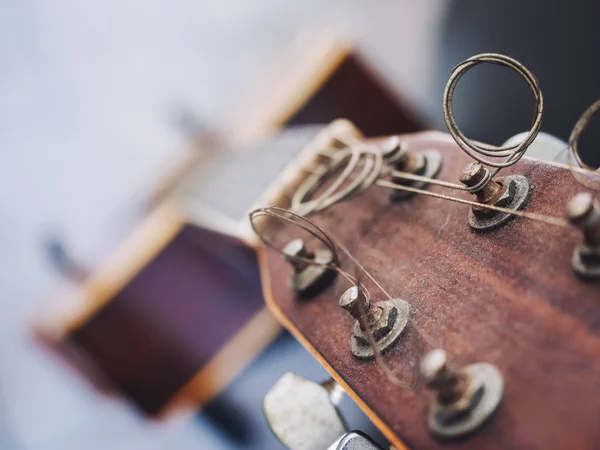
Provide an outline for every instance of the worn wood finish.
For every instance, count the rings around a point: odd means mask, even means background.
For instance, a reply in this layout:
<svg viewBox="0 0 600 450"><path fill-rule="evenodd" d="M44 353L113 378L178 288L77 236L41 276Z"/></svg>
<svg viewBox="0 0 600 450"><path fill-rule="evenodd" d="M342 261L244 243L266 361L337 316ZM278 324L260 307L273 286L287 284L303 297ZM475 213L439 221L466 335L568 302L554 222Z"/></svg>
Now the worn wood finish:
<svg viewBox="0 0 600 450"><path fill-rule="evenodd" d="M280 320L312 351L398 448L466 448L479 449L534 448L538 449L597 448L600 437L600 283L578 280L569 268L573 248L581 239L579 232L521 218L494 232L474 234L467 224L468 206L421 195L393 206L388 203L389 190L375 186L359 197L314 216L314 221L336 235L392 296L405 299L411 304L411 321L402 339L384 358L402 379L413 382L414 370L421 355L432 348L443 347L454 361L462 365L485 360L498 366L505 378L506 390L502 405L492 420L470 438L450 443L437 442L429 435L426 424L428 392L417 383L412 391L398 389L387 378L375 361L358 361L350 354L349 341L353 320L336 303L349 284L340 276L333 287L311 301L298 301L290 291L287 284L291 269L277 253L263 248L260 255L263 285L268 304ZM525 158L501 174L526 174L534 188L527 210L562 217L566 200L583 189L564 167ZM413 149L437 148L445 156L440 179L456 181L468 158L444 133L421 133L404 137ZM385 297L366 277L362 276L375 302ZM432 186L430 190L469 199L469 194ZM342 265L348 270L353 265L343 256Z"/></svg>

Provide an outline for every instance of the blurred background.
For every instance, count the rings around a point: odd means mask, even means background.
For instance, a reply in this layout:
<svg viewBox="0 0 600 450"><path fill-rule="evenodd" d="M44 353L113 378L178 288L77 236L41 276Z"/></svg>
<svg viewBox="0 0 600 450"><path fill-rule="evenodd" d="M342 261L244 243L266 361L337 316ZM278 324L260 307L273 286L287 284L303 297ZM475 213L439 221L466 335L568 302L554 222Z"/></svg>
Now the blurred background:
<svg viewBox="0 0 600 450"><path fill-rule="evenodd" d="M178 110L190 111L204 127L228 135L227 118L284 56L290 45L326 33L349 41L428 128L445 130L440 110L443 88L453 65L479 52L501 52L520 60L538 77L546 102L543 130L566 140L578 116L600 95L599 70L597 60L599 4L592 1L566 2L547 0L490 2L431 0L328 1L306 0L165 0L84 2L73 0L0 0L0 449L145 449L280 448L270 435L262 418L239 410L235 403L253 404L259 413L261 397L282 372L290 370L316 380L325 379L325 371L290 337L284 334L239 376L220 402L235 406L191 420L160 423L145 420L128 405L98 395L76 375L33 341L30 322L57 297L69 295L75 283L57 273L48 257L60 237L84 267L94 268L108 257L139 222L143 200L159 178L190 151L190 134L178 118ZM522 81L506 70L483 67L467 74L456 93L455 110L460 127L471 137L498 144L514 134L529 129L533 98ZM598 134L591 129L581 143L588 162L597 165ZM361 425L365 420L349 406L349 417ZM241 433L224 432L221 425L228 422Z"/></svg>

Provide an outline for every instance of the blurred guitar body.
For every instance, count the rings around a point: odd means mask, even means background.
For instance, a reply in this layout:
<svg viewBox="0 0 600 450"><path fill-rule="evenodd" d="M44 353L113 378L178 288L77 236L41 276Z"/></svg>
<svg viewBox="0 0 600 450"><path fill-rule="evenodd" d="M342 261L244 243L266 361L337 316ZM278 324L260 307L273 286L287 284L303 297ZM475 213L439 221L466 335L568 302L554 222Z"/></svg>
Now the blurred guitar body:
<svg viewBox="0 0 600 450"><path fill-rule="evenodd" d="M240 228L247 213L276 176L316 134L316 127L298 127L273 138L280 126L328 122L339 116L349 116L371 134L415 131L422 127L413 112L400 102L350 47L335 44L319 51L316 58L305 60L304 76L290 86L287 96L280 92L257 125L258 112L250 116L246 125L228 124L240 135L235 139L254 143L243 151L223 151L200 158L194 155L161 181L153 198L158 205L112 258L83 281L76 294L40 316L34 331L41 342L103 392L120 395L146 416L163 417L176 411L194 411L217 396L279 332L280 327L264 306L254 243Z"/></svg>

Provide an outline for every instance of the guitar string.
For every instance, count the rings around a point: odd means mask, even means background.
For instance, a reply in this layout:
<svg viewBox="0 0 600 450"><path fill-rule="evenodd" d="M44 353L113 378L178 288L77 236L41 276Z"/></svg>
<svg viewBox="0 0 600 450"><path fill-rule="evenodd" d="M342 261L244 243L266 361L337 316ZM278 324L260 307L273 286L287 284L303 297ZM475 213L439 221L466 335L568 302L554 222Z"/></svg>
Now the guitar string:
<svg viewBox="0 0 600 450"><path fill-rule="evenodd" d="M522 217L565 228L574 228L564 219L558 217L537 213L520 211L482 203L441 194L434 193L424 190L391 182L380 178L373 184L397 190L403 190L415 193L427 195L438 198L490 210ZM395 177L402 178L414 181L419 181L444 187L466 191L470 191L472 188L465 189L465 187L446 181L396 170L393 170L388 173ZM355 138L352 138L354 145L347 143L353 151L360 153L364 151L360 148L366 145ZM597 177L598 173L584 168L577 168L571 167L571 172L583 173L592 176ZM317 152L321 155L328 158L333 158L331 151L332 149L326 149L326 152ZM323 169L319 167L314 173L322 173ZM336 137L342 142L344 142L344 138ZM483 181L490 180L486 177ZM580 181L576 176L576 181ZM384 170L381 171L383 176Z"/></svg>
<svg viewBox="0 0 600 450"><path fill-rule="evenodd" d="M421 181L437 185L454 189L459 185L452 183L434 178L427 177L406 172L396 170L392 170L390 174L395 177L406 179L414 181ZM598 177L598 172L587 168L579 167L575 167L569 164L568 169L573 173L573 172L584 175L587 175L591 177ZM578 178L573 174L574 178L582 184L579 178ZM568 151L568 149L566 148L559 153L562 153Z"/></svg>
<svg viewBox="0 0 600 450"><path fill-rule="evenodd" d="M458 146L466 153L481 164L494 168L492 171L486 170L484 178L473 186L466 186L398 171L392 171L392 176L419 181L423 181L444 187L475 193L488 183L501 169L515 164L523 157L527 149L537 136L540 130L544 108L544 102L539 83L534 74L518 61L505 55L494 53L483 53L471 57L455 66L451 72L443 94L442 105L445 124L450 134ZM502 66L512 69L526 81L534 97L535 103L531 128L524 139L517 144L498 147L467 138L460 130L455 120L453 110L453 99L456 86L463 75L472 68L481 64L490 64ZM600 189L600 182L586 179L578 178L580 171L571 164L573 158L580 168L590 172L589 167L583 163L578 151L579 137L600 109L599 99L584 112L575 125L569 138L568 147L571 173L578 182L585 186L596 190ZM337 140L353 150L353 156L364 152L368 145L357 136L348 133L343 136L335 136ZM506 208L505 213L518 215L564 227L569 223L560 219L533 213L520 214ZM437 197L456 202L470 204L454 197L436 194ZM379 185L396 189L403 189L399 184L393 185L377 181ZM483 156L498 157L507 157L503 162L483 158ZM490 205L478 205L484 208L501 211ZM422 191L411 191L417 193L426 193Z"/></svg>
<svg viewBox="0 0 600 450"><path fill-rule="evenodd" d="M570 229L571 225L563 219L534 213L526 213L489 205L484 205L477 202L466 200L411 187L400 185L384 180L379 180L376 184L382 187L404 190L418 194L428 195L433 197L468 205L488 207L488 209L511 214L515 214L523 217ZM363 303L359 303L360 315L366 326L366 336L370 346L374 351L374 358L377 364L383 372L388 381L407 392L414 393L419 379L417 372L419 364L414 364L413 368L412 381L408 382L400 379L386 361L377 346L371 328L365 319L366 313ZM391 295L381 284L331 231L322 226L318 227L314 222L286 210L280 209L311 224L329 239L334 248L337 247L359 268L389 300L394 299ZM369 299L370 294L367 288L355 277L337 266L330 264L329 266L343 276L350 284L359 286ZM413 317L411 321L411 326L421 337L430 348L435 348L431 338L417 324ZM323 242L316 233L303 226L279 215L278 217L288 221L301 228ZM276 250L278 249L270 242L264 240L261 233L257 233L265 245ZM306 263L315 263L310 259L298 258Z"/></svg>
<svg viewBox="0 0 600 450"><path fill-rule="evenodd" d="M392 300L393 298L373 276L345 246L341 242L336 236L332 234L328 231L330 237L336 244L353 262L381 291L389 300ZM418 330L419 332L427 342L427 343L431 345L431 340L429 336L423 334L421 330Z"/></svg>
<svg viewBox="0 0 600 450"><path fill-rule="evenodd" d="M565 220L560 218L537 213L518 211L436 193L383 180L380 176L375 178L375 184L381 187L407 191L468 205L522 217L569 229L574 228ZM307 219L284 209L279 210L285 212L305 221L313 226L325 236L331 245L327 245L334 254L336 244L346 255L376 286L388 299L392 299L391 295L342 243L338 238L329 231L326 232ZM384 372L386 376L393 384L406 390L412 391L410 385L396 376L391 368L387 365L377 347L372 331L367 322L366 327L366 335L370 345L374 350L374 356L377 363ZM393 170L387 173L396 177L426 182L444 187L453 188L465 191L471 191L473 187L469 188L440 180L399 171ZM329 266L337 271L351 284L359 286L370 299L369 291L358 279L342 269L337 265L329 264ZM431 339L415 324L413 319L412 326L429 346L432 347ZM366 154L373 153L372 149L361 149L354 145L348 145L353 153ZM325 243L315 232L293 220L285 219L303 229L318 239ZM354 163L351 170L346 166L344 180L337 179L338 188L358 164ZM363 304L359 303L361 321L367 316ZM262 235L255 230L265 245L278 250L272 243L266 242ZM322 156L332 158L331 148L329 152L319 151ZM322 175L324 170L304 170L313 173ZM312 260L294 257L306 263L315 264ZM362 176L366 178L368 171L363 170ZM413 382L418 379L413 373ZM381 176L383 172L382 166L379 170ZM488 176L483 182L490 181ZM290 195L284 195L290 200ZM361 148L365 145L360 142ZM283 218L280 214L279 218Z"/></svg>
<svg viewBox="0 0 600 450"><path fill-rule="evenodd" d="M397 190L403 190L459 203L483 208L495 211L518 216L560 227L571 229L575 228L564 219L558 217L546 215L538 213L520 211L477 202L450 196L416 188L398 184L385 180L377 180L376 185Z"/></svg>
<svg viewBox="0 0 600 450"><path fill-rule="evenodd" d="M351 285L359 287L365 294L368 303L371 296L369 291L363 283L356 277L341 268L337 257L336 246L362 271L389 300L394 299L389 293L334 234L304 217L283 208L272 206L254 210L250 214L250 224L264 245L291 259L314 265L326 266L340 273ZM337 266L333 261L329 263L317 263L313 260L295 255L287 255L274 244L272 240L266 238L262 232L255 225L255 219L262 216L268 216L283 220L305 231L323 243L334 255L334 261L338 261ZM412 379L410 383L399 378L385 360L377 346L372 329L366 320L366 313L362 301L359 305L361 319L366 327L366 337L374 351L374 358L378 365L383 371L387 379L396 386L410 393L414 392L419 379L416 373L418 365L414 363ZM430 348L434 348L431 337L426 334L417 324L413 318L411 322L412 326ZM292 217L286 217L285 213ZM313 227L316 231L309 228Z"/></svg>
<svg viewBox="0 0 600 450"><path fill-rule="evenodd" d="M389 171L392 176L417 181L423 181L435 185L475 193L491 180L503 167L507 167L519 161L539 132L543 108L543 98L536 78L520 63L506 56L497 54L481 54L468 59L454 68L445 89L443 102L444 118L449 131L460 148L473 158L483 164L494 167L493 171L486 171L486 175L474 186L468 187L449 182L393 170ZM532 127L525 139L517 145L500 147L483 144L467 138L461 133L454 120L452 108L452 99L456 85L461 76L470 68L480 63L489 63L503 65L515 70L525 79L532 90L536 101L536 107ZM372 185L426 195L436 198L518 216L569 229L571 225L564 219L533 212L524 212L462 199L392 182L381 179L385 169L380 165L379 173L363 186L363 190ZM345 167L342 174L325 192L314 205L312 213L326 203L327 197L332 196L341 185L349 178L350 174L358 165L358 156L370 153L367 145L355 136L346 136L346 145L351 151L351 164ZM339 263L335 249L336 244L347 256L377 287L389 299L393 298L373 276L331 232L326 232L302 216L295 216L311 224L325 236L324 240L304 225L285 219L307 231L327 246L331 245L330 249L335 256L335 261ZM406 388L407 384L396 376L391 368L387 365L378 349L371 329L365 320L366 314L362 301L359 305L361 321L365 321L369 343L374 350L375 359L387 377L393 384ZM366 296L370 294L359 280L338 267L328 264L345 277L347 281L363 288ZM583 123L578 132L589 123L589 119L600 107L599 101L587 111L587 123L582 116L578 124ZM254 226L252 212L250 217L253 228L264 244L282 253L259 233ZM578 134L574 140L572 135L570 139L570 148L578 161L577 145ZM507 156L504 162L496 162L483 159L481 155L496 157ZM419 326L413 325L427 343L431 344L430 340L421 331ZM364 165L362 177L369 177L370 170ZM329 150L327 155L324 151L318 152L331 158L334 154ZM582 182L575 175L576 171L572 167L571 172L577 181ZM353 194L348 194L339 200L351 198ZM314 265L314 261L303 259ZM337 138L344 144L344 138ZM269 209L262 209L263 214Z"/></svg>
<svg viewBox="0 0 600 450"><path fill-rule="evenodd" d="M473 186L466 186L445 181L435 180L439 181L439 185L450 188L473 193L477 191L487 184L491 178L497 171L493 173L487 172L486 176L483 179ZM363 148L369 148L364 141L350 135L338 137L337 138L340 142L344 143L351 149L359 153L364 152ZM332 158L330 151L327 153L319 153L324 156ZM422 177L426 179L428 177Z"/></svg>
<svg viewBox="0 0 600 450"><path fill-rule="evenodd" d="M570 229L574 228L563 218L532 212L527 212L505 208L437 193L399 184L384 180L380 177L373 184L397 190L403 190L419 194L427 195L438 198L481 208L527 218L531 220L539 221L552 225ZM463 187L446 181L395 170L387 172L382 167L381 172L383 176L390 174L395 177L424 182L449 188L469 191ZM361 146L350 146L352 152L361 153L365 151L361 148L367 146L362 142L358 141ZM326 151L317 151L318 154L328 158L332 158L336 157L330 151L334 149L325 149ZM324 169L319 165L314 170L306 169L302 169L306 172L321 175ZM578 173L585 173L592 176L598 176L597 172L592 172L583 168L575 169ZM369 149L368 154L374 153L372 149ZM353 169L360 166L355 163ZM343 138L336 138L343 143ZM348 173L344 178L348 179ZM327 199L321 198L322 201Z"/></svg>
<svg viewBox="0 0 600 450"><path fill-rule="evenodd" d="M586 178L578 178L576 169L574 171L574 163L581 168L586 169L589 171L594 171L596 174L600 172L600 167L594 169L583 161L579 152L579 143L580 137L585 129L589 126L593 118L600 110L600 100L597 100L587 108L578 120L572 130L567 145L569 166L571 167L571 172L573 176L578 182L591 189L600 190L600 180L590 180Z"/></svg>
<svg viewBox="0 0 600 450"><path fill-rule="evenodd" d="M282 208L270 207L255 211L250 215L253 228L265 245L276 250L281 253L273 243L265 239L262 233L258 232L254 225L252 218L261 215L271 215L287 221L301 228L318 239L330 249L337 259L336 246L363 272L388 299L393 299L390 294L330 230L325 231L324 227L319 228L316 224L304 217ZM375 184L381 187L408 191L462 204L481 207L496 211L515 215L569 229L573 228L566 220L537 213L518 211L454 197L398 184L385 180L380 179ZM400 379L386 362L377 347L371 328L366 324L367 331L366 336L370 345L374 350L374 358L388 380L398 387L413 393L418 378L414 372L411 384ZM350 284L359 286L366 295L370 297L369 291L358 279L334 264L328 266L341 274ZM412 326L430 348L433 348L432 340L412 319ZM292 215L296 220L286 218L280 214L276 215L269 211L274 209ZM317 234L304 225L298 223L301 219L318 230ZM315 264L311 259L299 257L293 258L308 264ZM367 314L361 302L359 305L361 317L363 321ZM414 176L422 179L420 181L431 181L428 177ZM318 232L327 238L321 239ZM405 173L400 171L399 175Z"/></svg>
<svg viewBox="0 0 600 450"><path fill-rule="evenodd" d="M386 180L378 179L375 184L381 187L408 191L462 204L481 207L487 209L519 216L557 226L569 229L573 228L566 220L556 217L535 213L518 211L454 197L394 183ZM372 332L367 323L367 331L366 336L371 346L374 350L374 357L378 365L383 371L387 379L395 385L412 393L419 378L413 372L412 383L410 384L400 379L386 362L377 348ZM388 299L393 299L390 294L345 246L337 237L328 230L320 229L321 232L326 234L346 255L376 286ZM454 184L426 177L418 176L404 172L392 171L393 176L401 176L418 181L430 182L454 189ZM434 348L431 338L417 325L413 318L411 322L412 326L430 348ZM340 273L352 284L357 285L357 279L338 267L333 267ZM319 167L315 170L304 169L305 171L321 175L323 171ZM361 319L365 317L364 305L359 304ZM368 292L361 282L361 287L367 296ZM361 152L355 146L352 151ZM331 157L331 153L322 156ZM417 364L413 369L417 371Z"/></svg>
<svg viewBox="0 0 600 450"><path fill-rule="evenodd" d="M374 183L382 187L386 187L397 190L403 190L469 205L526 218L565 228L574 228L569 222L561 218L542 214L515 210L458 198L446 195L434 193L424 190L387 181L380 178ZM395 177L416 181L424 182L438 186L470 192L474 192L491 180L491 177L487 176L483 180L472 187L466 187L446 181L396 170L392 170L385 174L390 174ZM600 183L597 179L598 171L593 171L586 167L575 167L569 163L569 169L576 181L588 188L595 189ZM360 147L367 147L365 143L352 136L346 136L351 142L345 142L353 151L360 153L365 151ZM575 175L575 173L589 176L595 179L597 184L593 186L591 185L592 181L585 182L580 178ZM569 155L574 154L578 157L578 152L577 147L568 146ZM325 157L332 158L331 148L327 152L318 151L319 154ZM345 137L336 137L339 141L343 142ZM600 108L600 101L598 101L598 108ZM386 172L382 169L382 175Z"/></svg>
<svg viewBox="0 0 600 450"><path fill-rule="evenodd" d="M520 211L473 201L436 193L429 191L404 185L381 179L379 179L374 184L379 186L397 190L403 190L418 194L421 194L446 200L490 210L527 218L531 220L543 222L552 225L570 229L575 228L566 220L559 217L547 215L539 213ZM453 184L445 181L398 171L393 171L392 175L416 181L420 181L452 188ZM323 170L315 170L303 169L306 173L321 174ZM287 194L286 198L291 198Z"/></svg>
<svg viewBox="0 0 600 450"><path fill-rule="evenodd" d="M414 364L412 380L410 384L398 378L394 372L385 361L377 346L371 329L368 330L367 336L371 347L374 351L374 358L379 366L384 372L389 381L398 386L410 392L414 392L416 384L419 379L416 373L419 364ZM362 271L389 300L394 299L389 293L346 247L341 242L336 236L330 233L330 237L336 244L358 268ZM417 332L430 348L435 348L431 338L416 324L413 317L411 325ZM361 315L363 318L367 315L362 302L359 305Z"/></svg>

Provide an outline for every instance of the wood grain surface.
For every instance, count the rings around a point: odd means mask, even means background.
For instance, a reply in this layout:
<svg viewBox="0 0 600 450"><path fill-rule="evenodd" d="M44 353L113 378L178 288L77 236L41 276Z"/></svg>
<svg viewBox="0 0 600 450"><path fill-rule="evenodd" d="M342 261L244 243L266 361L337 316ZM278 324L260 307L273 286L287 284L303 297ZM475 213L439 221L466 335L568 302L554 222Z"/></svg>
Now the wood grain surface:
<svg viewBox="0 0 600 450"><path fill-rule="evenodd" d="M268 304L285 326L317 357L398 448L557 449L599 448L600 436L600 284L575 278L570 266L573 248L581 239L580 232L518 217L502 228L486 233L474 233L466 223L469 206L421 195L401 203L389 205L389 189L374 186L363 195L311 217L336 236L392 296L405 299L411 304L411 319L403 337L384 359L398 376L413 386L409 389L395 388L375 361L358 361L351 355L349 343L353 320L337 304L340 294L350 285L341 277L320 296L309 301L299 301L287 287L291 269L276 252L263 248L260 252L262 283ZM449 443L433 439L427 430L426 419L429 392L416 381L415 368L425 351L442 347L457 364L488 362L495 364L505 377L506 389L503 402L493 418L469 438ZM525 158L500 173L527 175L533 187L527 211L563 217L565 202L575 193L585 190L564 167ZM433 147L443 153L442 179L455 182L469 158L443 133L419 133L402 137L415 151ZM360 277L370 291L373 302L384 299L384 294L342 255L342 267ZM468 199L470 194L431 186L432 191Z"/></svg>

